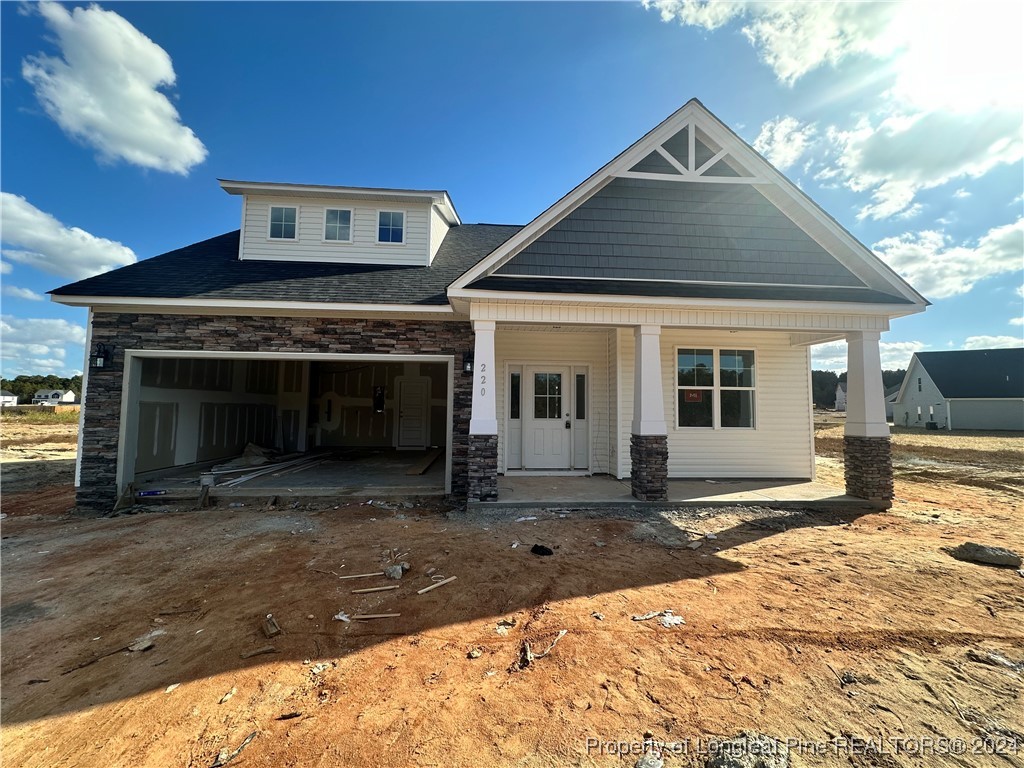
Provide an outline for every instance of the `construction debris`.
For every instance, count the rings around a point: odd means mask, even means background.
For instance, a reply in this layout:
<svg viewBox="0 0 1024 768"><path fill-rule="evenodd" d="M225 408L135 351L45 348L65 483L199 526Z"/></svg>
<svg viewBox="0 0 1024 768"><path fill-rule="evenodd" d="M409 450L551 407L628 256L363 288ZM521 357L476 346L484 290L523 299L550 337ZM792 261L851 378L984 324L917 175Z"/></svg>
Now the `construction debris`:
<svg viewBox="0 0 1024 768"><path fill-rule="evenodd" d="M272 646L267 645L254 650L240 654L240 659L248 659L260 655L278 653L278 651Z"/></svg>
<svg viewBox="0 0 1024 768"><path fill-rule="evenodd" d="M398 564L386 567L384 571L384 574L387 578L396 580L401 579L405 572L409 570L410 566L406 561Z"/></svg>
<svg viewBox="0 0 1024 768"><path fill-rule="evenodd" d="M632 616L632 620L638 622L646 621L657 617L661 617L660 622L664 627L669 628L685 624L683 617L674 614L673 610L667 609L662 611L655 611L640 615L636 615Z"/></svg>
<svg viewBox="0 0 1024 768"><path fill-rule="evenodd" d="M295 711L283 714L274 719L281 721L289 720L298 718L302 716L302 712Z"/></svg>
<svg viewBox="0 0 1024 768"><path fill-rule="evenodd" d="M436 582L427 587L424 588L417 591L417 594L420 595L424 594L444 585L456 580L457 576L452 576Z"/></svg>
<svg viewBox="0 0 1024 768"><path fill-rule="evenodd" d="M238 757L241 753L257 735L257 732L250 733L237 749L229 753L226 748L221 750L216 760L210 768L220 768L228 763Z"/></svg>
<svg viewBox="0 0 1024 768"><path fill-rule="evenodd" d="M956 559L963 561L1005 567L1020 568L1022 564L1022 557L1015 552L1001 547L980 544L973 542L966 542L954 548L944 548L946 552Z"/></svg>
<svg viewBox="0 0 1024 768"><path fill-rule="evenodd" d="M534 544L530 551L533 554L539 556L550 556L554 554L553 550L546 546L538 544Z"/></svg>
<svg viewBox="0 0 1024 768"><path fill-rule="evenodd" d="M237 688L233 687L229 692L225 693L219 701L219 704L224 704L234 696L237 692Z"/></svg>
<svg viewBox="0 0 1024 768"><path fill-rule="evenodd" d="M332 620L337 621L341 621L346 623L350 623L350 618L344 611L340 611L332 617Z"/></svg>
<svg viewBox="0 0 1024 768"><path fill-rule="evenodd" d="M400 588L399 585L388 585L377 587L367 588L352 590L352 594L359 594L370 593L393 590Z"/></svg>
<svg viewBox="0 0 1024 768"><path fill-rule="evenodd" d="M476 659L482 657L482 650L479 648L473 648L467 654L468 659Z"/></svg>
<svg viewBox="0 0 1024 768"><path fill-rule="evenodd" d="M357 620L365 620L387 618L396 618L402 615L399 613L383 613L379 614L358 614L353 616L352 619Z"/></svg>
<svg viewBox="0 0 1024 768"><path fill-rule="evenodd" d="M282 630L275 619L272 614L268 613L263 620L262 629L267 639L272 638L282 633Z"/></svg>
<svg viewBox="0 0 1024 768"><path fill-rule="evenodd" d="M509 619L502 619L497 622L496 631L499 636L507 636L511 628L515 627L517 622L513 617Z"/></svg>
<svg viewBox="0 0 1024 768"><path fill-rule="evenodd" d="M533 653L529 641L524 641L521 651L520 658L518 664L519 669L524 669L534 661L549 655L556 645L569 631L565 629L561 629L546 650L541 653Z"/></svg>
<svg viewBox="0 0 1024 768"><path fill-rule="evenodd" d="M379 572L366 573L340 576L339 578L343 580L363 578L385 576L384 570Z"/></svg>

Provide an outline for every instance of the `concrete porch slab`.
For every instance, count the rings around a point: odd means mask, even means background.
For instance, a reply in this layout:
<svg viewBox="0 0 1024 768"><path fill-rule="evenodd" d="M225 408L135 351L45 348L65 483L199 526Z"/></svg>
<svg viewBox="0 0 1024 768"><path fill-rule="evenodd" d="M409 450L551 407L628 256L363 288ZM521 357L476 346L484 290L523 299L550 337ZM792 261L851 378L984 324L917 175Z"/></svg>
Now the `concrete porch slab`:
<svg viewBox="0 0 1024 768"><path fill-rule="evenodd" d="M668 502L642 502L632 497L629 480L619 480L606 474L587 477L506 475L498 478L498 502L470 502L471 509L562 507L647 507L660 508L734 506L753 505L779 507L852 507L863 508L871 506L865 500L845 495L843 491L821 483L796 480L727 479L690 479L669 481Z"/></svg>

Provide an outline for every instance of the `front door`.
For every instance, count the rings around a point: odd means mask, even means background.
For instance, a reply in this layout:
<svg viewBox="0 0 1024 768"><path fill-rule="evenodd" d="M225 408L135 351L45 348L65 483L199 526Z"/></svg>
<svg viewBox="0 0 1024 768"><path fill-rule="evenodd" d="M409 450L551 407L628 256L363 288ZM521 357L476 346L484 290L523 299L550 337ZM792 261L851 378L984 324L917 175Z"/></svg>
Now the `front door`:
<svg viewBox="0 0 1024 768"><path fill-rule="evenodd" d="M568 367L546 366L525 368L525 391L522 459L523 469L569 469L571 465L571 409Z"/></svg>
<svg viewBox="0 0 1024 768"><path fill-rule="evenodd" d="M408 379L399 381L399 393L398 448L423 448L427 446L428 424L428 379Z"/></svg>

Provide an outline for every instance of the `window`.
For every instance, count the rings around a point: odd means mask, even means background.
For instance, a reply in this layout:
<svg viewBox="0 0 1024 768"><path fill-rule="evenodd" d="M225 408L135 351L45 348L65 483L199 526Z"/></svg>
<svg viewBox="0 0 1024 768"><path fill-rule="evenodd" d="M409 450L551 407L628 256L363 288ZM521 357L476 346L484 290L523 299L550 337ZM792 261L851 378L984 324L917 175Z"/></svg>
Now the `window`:
<svg viewBox="0 0 1024 768"><path fill-rule="evenodd" d="M510 418L514 420L520 419L521 409L521 374L517 372L510 373Z"/></svg>
<svg viewBox="0 0 1024 768"><path fill-rule="evenodd" d="M325 212L324 241L352 242L352 211L348 209L333 209L327 208Z"/></svg>
<svg viewBox="0 0 1024 768"><path fill-rule="evenodd" d="M917 382L917 387L919 392L923 391L922 390L922 379L918 377Z"/></svg>
<svg viewBox="0 0 1024 768"><path fill-rule="evenodd" d="M586 394L587 390L586 383L586 375L578 372L575 376L575 418L578 420L586 420Z"/></svg>
<svg viewBox="0 0 1024 768"><path fill-rule="evenodd" d="M558 373L534 373L534 419L560 419L562 412L562 375Z"/></svg>
<svg viewBox="0 0 1024 768"><path fill-rule="evenodd" d="M921 421L922 415L922 410L921 406L917 406L916 410L917 414L917 421Z"/></svg>
<svg viewBox="0 0 1024 768"><path fill-rule="evenodd" d="M689 349L677 349L677 426L703 428L753 428L755 403L755 353L751 350L737 350Z"/></svg>
<svg viewBox="0 0 1024 768"><path fill-rule="evenodd" d="M293 207L275 206L270 206L269 233L269 239L296 239L297 208Z"/></svg>
<svg viewBox="0 0 1024 768"><path fill-rule="evenodd" d="M395 243L400 244L404 243L404 212L390 211L380 211L378 215L378 243Z"/></svg>

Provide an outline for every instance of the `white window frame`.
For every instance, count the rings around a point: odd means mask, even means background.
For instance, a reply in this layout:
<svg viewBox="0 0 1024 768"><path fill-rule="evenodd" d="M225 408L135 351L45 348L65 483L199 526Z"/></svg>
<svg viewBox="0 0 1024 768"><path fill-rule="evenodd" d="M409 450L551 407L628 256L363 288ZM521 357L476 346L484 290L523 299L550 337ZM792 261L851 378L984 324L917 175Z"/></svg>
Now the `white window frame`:
<svg viewBox="0 0 1024 768"><path fill-rule="evenodd" d="M672 370L673 392L674 431L705 433L722 431L727 433L759 430L759 407L757 362L760 355L758 349L752 346L738 347L720 347L696 344L680 344L673 348ZM685 349L689 350L710 349L713 357L713 386L679 386L678 381L678 356L680 351ZM720 366L720 353L723 349L754 353L754 385L750 387L726 387L721 385ZM696 389L712 392L712 427L687 426L681 426L679 422L681 415L679 404L679 392L683 389ZM753 411L753 422L751 427L724 427L721 423L721 393L723 391L752 391Z"/></svg>
<svg viewBox="0 0 1024 768"><path fill-rule="evenodd" d="M376 213L377 222L375 224L375 240L378 245L393 246L405 245L407 240L408 221L408 211L401 209L378 209ZM399 213L403 215L402 238L401 242L385 241L379 240L380 230L380 213Z"/></svg>
<svg viewBox="0 0 1024 768"><path fill-rule="evenodd" d="M267 211L267 228L266 232L267 240L273 242L296 242L299 238L300 210L300 206L296 205L276 203L269 203ZM295 210L295 236L290 238L282 237L271 237L272 213L274 208L279 208L284 209L291 208Z"/></svg>
<svg viewBox="0 0 1024 768"><path fill-rule="evenodd" d="M349 208L328 206L324 208L321 233L322 237L322 242L326 244L352 244L354 241L355 217L355 209ZM329 211L346 211L350 214L349 233L349 237L347 240L333 239L328 239L326 229L327 225L327 215Z"/></svg>

